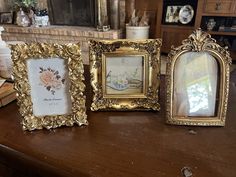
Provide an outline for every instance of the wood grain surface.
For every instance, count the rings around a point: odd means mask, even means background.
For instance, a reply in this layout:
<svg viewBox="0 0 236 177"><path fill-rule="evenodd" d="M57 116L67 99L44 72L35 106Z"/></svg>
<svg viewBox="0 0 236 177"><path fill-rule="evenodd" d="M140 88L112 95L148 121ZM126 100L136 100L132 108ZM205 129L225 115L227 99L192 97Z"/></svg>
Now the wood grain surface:
<svg viewBox="0 0 236 177"><path fill-rule="evenodd" d="M190 167L194 177L236 177L236 121L235 117L236 113L235 105L236 101L236 71L231 76L229 102L227 117L225 127L201 127L171 126L165 124L165 98L164 77L161 78L161 112L92 112L88 110L88 117L89 125L86 127L65 127L52 130L42 130L30 132L22 130L20 123L21 117L18 111L18 107L15 101L0 109L0 176L38 176L93 177L179 177L183 176L180 170L184 167ZM91 91L89 84L88 67L86 67L87 99L90 99ZM89 106L91 102L89 100L86 105Z"/></svg>

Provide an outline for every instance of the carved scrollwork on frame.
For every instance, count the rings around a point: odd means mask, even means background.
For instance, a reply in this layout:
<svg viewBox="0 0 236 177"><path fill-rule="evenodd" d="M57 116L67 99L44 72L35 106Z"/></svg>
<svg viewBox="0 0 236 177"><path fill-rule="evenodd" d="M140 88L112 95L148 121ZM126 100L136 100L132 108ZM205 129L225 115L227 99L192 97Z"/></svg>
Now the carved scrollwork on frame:
<svg viewBox="0 0 236 177"><path fill-rule="evenodd" d="M30 130L46 128L46 129L55 128L65 125L66 126L73 126L74 124L83 125L88 125L85 104L85 97L83 93L85 89L83 72L84 72L82 59L81 58L80 48L79 44L70 44L64 45L40 43L33 43L31 44L23 44L11 45L12 53L13 66L14 86L17 92L17 101L21 115L23 116L22 124L24 130ZM68 108L62 111L61 111L64 107Z"/></svg>
<svg viewBox="0 0 236 177"><path fill-rule="evenodd" d="M166 102L167 110L167 123L171 124L180 125L209 126L224 126L225 124L229 86L229 67L231 63L231 58L227 49L222 47L216 43L216 40L212 38L208 33L204 32L200 29L196 29L186 40L183 40L182 45L175 48L173 46L167 58L167 71L166 76L167 98Z"/></svg>
<svg viewBox="0 0 236 177"><path fill-rule="evenodd" d="M148 40L90 40L89 45L91 84L93 89L93 101L90 109L94 111L101 110L123 110L121 111L130 110L160 110L159 97L158 98L160 81L160 55L161 39L150 40Z"/></svg>

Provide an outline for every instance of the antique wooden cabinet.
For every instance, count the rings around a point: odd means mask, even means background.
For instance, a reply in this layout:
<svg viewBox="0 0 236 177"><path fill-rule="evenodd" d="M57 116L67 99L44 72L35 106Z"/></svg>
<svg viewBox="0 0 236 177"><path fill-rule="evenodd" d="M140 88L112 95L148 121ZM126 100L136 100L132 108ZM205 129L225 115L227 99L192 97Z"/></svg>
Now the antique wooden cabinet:
<svg viewBox="0 0 236 177"><path fill-rule="evenodd" d="M160 27L160 30L156 30L156 36L161 37L163 41L162 50L163 53L168 53L170 50L172 45L177 46L181 44L182 40L186 38L191 34L194 29L201 28L211 34L217 41L221 46L227 46L229 49L233 60L236 60L236 0L198 0L188 1L184 0L176 1L164 0L158 5L162 5L161 12L157 13L162 15L160 23L157 18L156 29ZM194 11L194 15L192 21L188 24L182 24L179 22L174 21L169 23L167 18L168 12L168 8L175 8L184 6L186 5L191 5ZM210 30L207 28L207 24L213 20L215 23L214 28Z"/></svg>

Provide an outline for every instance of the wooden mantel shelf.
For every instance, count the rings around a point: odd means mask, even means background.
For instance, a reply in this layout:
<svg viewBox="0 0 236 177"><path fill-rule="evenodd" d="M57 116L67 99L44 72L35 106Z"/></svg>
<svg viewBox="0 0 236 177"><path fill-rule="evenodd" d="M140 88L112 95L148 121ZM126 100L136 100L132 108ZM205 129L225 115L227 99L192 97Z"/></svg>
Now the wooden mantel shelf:
<svg viewBox="0 0 236 177"><path fill-rule="evenodd" d="M225 127L197 127L175 126L166 125L164 119L165 113L164 84L161 84L161 106L162 110L159 112L92 112L88 110L88 115L89 125L86 127L66 127L53 130L44 130L29 132L22 131L20 123L21 118L16 103L14 102L0 109L0 176L40 176L89 177L135 177L139 176L148 177L182 177L181 169L186 166L191 168L194 177L234 177L236 173L236 118L235 120L236 88L231 80L230 86L229 105ZM89 86L88 66L86 66L87 96L90 99L91 90ZM236 75L232 78L236 83ZM191 130L195 131L195 134L189 132ZM163 76L161 81L164 83Z"/></svg>
<svg viewBox="0 0 236 177"><path fill-rule="evenodd" d="M117 39L122 38L122 30L110 30L106 32L100 32L95 29L97 28L90 27L68 26L62 26L54 25L43 27L22 27L15 25L3 25L4 29L4 31L2 34L2 39L6 41L13 41L32 42L36 42L59 43L80 43L81 47L83 60L85 64L88 64L89 59L88 52L88 41L91 39Z"/></svg>
<svg viewBox="0 0 236 177"><path fill-rule="evenodd" d="M15 25L3 25L4 29L5 29L3 33L3 38L8 36L6 35L9 33L24 34L31 35L38 34L56 36L62 36L67 37L65 36L79 37L96 38L105 39L109 39L113 38L115 39L120 37L121 30L110 30L106 32L100 32L95 29L97 28L91 27L71 26L67 26L53 25L42 27L23 27Z"/></svg>

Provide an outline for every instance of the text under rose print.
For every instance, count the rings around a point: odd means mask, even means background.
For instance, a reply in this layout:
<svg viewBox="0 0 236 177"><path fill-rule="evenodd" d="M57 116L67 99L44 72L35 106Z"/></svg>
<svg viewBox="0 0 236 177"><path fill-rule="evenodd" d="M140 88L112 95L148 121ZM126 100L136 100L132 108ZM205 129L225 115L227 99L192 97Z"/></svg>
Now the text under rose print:
<svg viewBox="0 0 236 177"><path fill-rule="evenodd" d="M60 76L58 71L56 70L51 69L50 67L46 69L45 69L42 67L38 68L40 69L39 73L40 73L39 79L40 77L40 83L49 91L54 95L56 91L56 90L60 90L61 89L63 84L65 83L65 79Z"/></svg>

